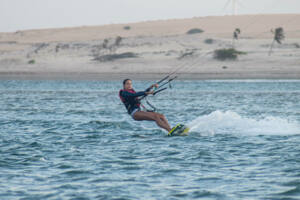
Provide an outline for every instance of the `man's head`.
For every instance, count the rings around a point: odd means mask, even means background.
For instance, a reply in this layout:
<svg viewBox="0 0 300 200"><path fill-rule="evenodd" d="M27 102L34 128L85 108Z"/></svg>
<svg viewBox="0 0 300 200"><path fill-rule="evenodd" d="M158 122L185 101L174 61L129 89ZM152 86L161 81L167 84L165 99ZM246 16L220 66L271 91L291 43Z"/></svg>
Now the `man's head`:
<svg viewBox="0 0 300 200"><path fill-rule="evenodd" d="M132 83L131 79L125 79L123 82L123 88L126 90L132 89Z"/></svg>

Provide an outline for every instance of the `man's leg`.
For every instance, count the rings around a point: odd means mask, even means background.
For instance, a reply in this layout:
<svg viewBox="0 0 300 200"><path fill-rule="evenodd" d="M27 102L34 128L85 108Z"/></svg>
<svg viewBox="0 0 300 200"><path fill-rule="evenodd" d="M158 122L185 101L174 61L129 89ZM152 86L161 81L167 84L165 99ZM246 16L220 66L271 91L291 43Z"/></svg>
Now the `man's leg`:
<svg viewBox="0 0 300 200"><path fill-rule="evenodd" d="M161 120L165 122L165 124L167 124L170 128L170 126L167 119L166 118L163 114L158 113L156 113L160 115Z"/></svg>
<svg viewBox="0 0 300 200"><path fill-rule="evenodd" d="M142 120L155 121L159 127L160 127L168 131L168 133L171 129L171 128L167 122L167 121L163 115L158 113L152 112L137 111L134 115L134 119L139 121Z"/></svg>

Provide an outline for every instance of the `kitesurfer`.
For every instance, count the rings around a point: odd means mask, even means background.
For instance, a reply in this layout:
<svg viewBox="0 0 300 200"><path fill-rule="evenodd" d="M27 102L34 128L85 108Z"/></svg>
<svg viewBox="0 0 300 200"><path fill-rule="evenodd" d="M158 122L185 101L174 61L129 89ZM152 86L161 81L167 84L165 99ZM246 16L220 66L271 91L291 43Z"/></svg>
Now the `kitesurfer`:
<svg viewBox="0 0 300 200"><path fill-rule="evenodd" d="M124 88L119 91L119 96L121 100L125 106L127 110L129 115L131 115L134 120L139 121L145 120L150 121L155 121L158 126L164 129L169 132L171 131L171 128L168 122L168 121L164 115L157 112L151 111L145 110L147 111L142 111L141 107L142 105L138 97L146 96L154 93L153 89L151 92L152 87L153 88L158 88L158 84L153 84L151 87L144 91L136 92L135 91L132 86L132 80L126 78L123 82L123 87Z"/></svg>

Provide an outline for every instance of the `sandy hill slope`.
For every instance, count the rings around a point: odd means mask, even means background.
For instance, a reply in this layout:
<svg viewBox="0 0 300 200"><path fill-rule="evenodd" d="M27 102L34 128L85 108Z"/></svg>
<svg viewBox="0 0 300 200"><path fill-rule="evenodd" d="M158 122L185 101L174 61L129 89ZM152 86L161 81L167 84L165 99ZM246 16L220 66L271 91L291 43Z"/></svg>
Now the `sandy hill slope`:
<svg viewBox="0 0 300 200"><path fill-rule="evenodd" d="M19 31L12 33L0 33L0 78L27 78L92 79L117 79L134 75L134 77L143 79L145 78L154 79L182 65L181 77L189 79L194 78L198 79L215 78L300 78L300 14L277 14L275 15L254 15L203 17L188 19L161 20L127 24L117 24L96 26ZM233 47L248 54L242 55L235 61L219 61L213 58L214 50L222 48L229 48ZM273 53L270 57L268 53L273 36L271 30L282 26L286 37L282 45L275 44ZM235 28L239 28L241 32L240 39L233 44L232 37ZM201 29L203 33L193 34L186 34L192 29ZM122 38L119 44L115 46L118 35Z"/></svg>

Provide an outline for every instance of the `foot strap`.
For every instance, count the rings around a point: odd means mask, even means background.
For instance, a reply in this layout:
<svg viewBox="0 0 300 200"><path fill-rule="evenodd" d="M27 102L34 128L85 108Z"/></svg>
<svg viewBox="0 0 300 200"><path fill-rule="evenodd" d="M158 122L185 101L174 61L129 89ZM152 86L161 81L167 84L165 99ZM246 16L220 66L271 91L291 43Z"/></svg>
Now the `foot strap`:
<svg viewBox="0 0 300 200"><path fill-rule="evenodd" d="M170 136L174 133L180 128L183 126L181 124L177 124L176 126L172 128L172 129L168 134L168 136Z"/></svg>

